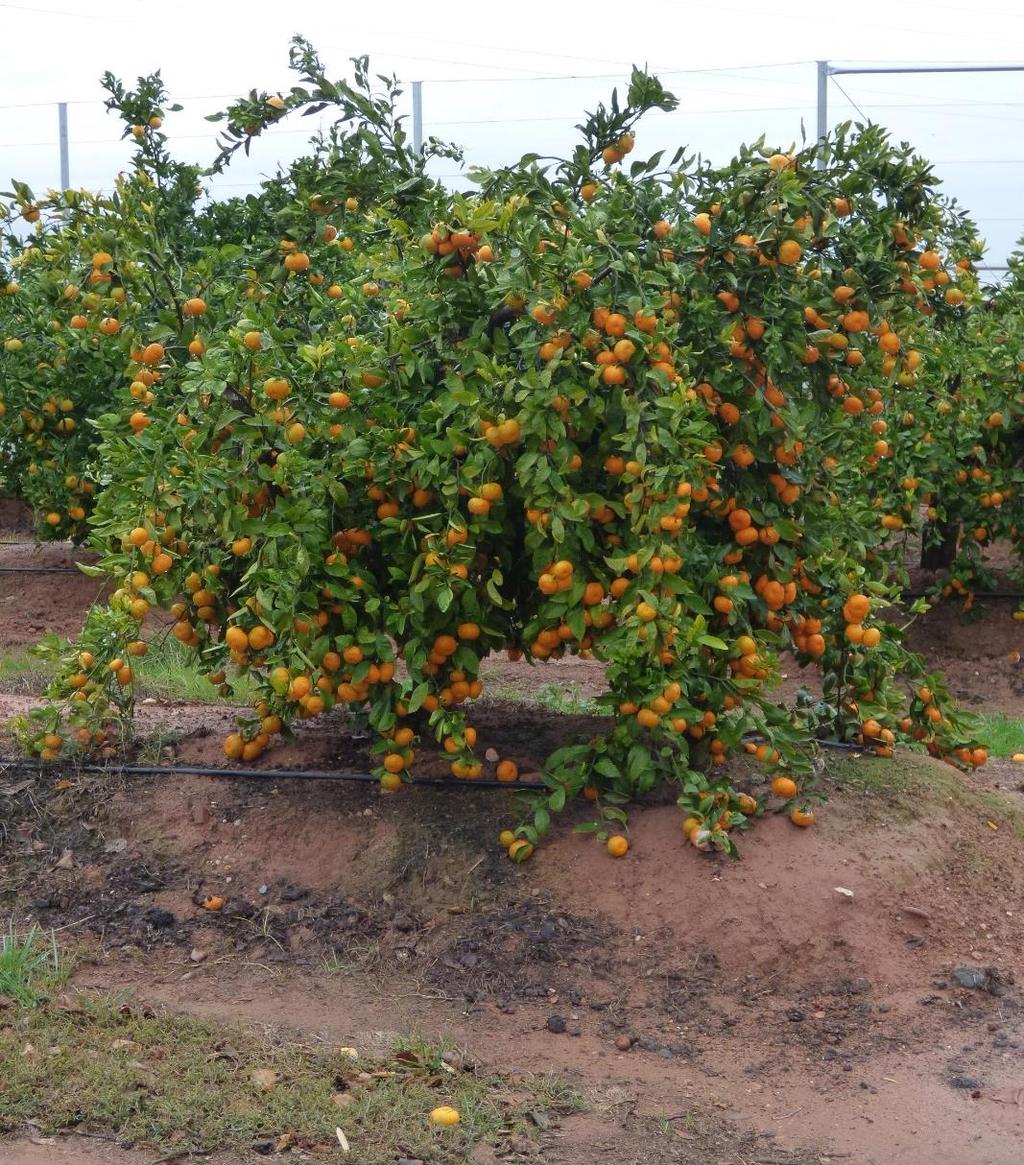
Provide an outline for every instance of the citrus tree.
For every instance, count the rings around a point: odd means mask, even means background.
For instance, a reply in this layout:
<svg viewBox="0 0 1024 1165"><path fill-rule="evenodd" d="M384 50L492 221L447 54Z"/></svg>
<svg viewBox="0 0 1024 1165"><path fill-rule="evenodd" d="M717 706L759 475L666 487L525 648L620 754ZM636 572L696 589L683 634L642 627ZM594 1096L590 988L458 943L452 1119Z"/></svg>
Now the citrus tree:
<svg viewBox="0 0 1024 1165"><path fill-rule="evenodd" d="M332 109L336 123L307 156L267 186L264 217L240 206L239 242L205 246L202 225L172 271L146 239L162 225L126 228L140 291L113 336L119 383L94 419L97 492L90 539L119 585L64 656L50 705L20 723L25 746L49 760L73 748L109 750L132 712L133 659L148 650L142 621L159 606L214 687L228 695L234 675L250 675L260 698L223 744L227 759L254 761L291 722L341 706L370 732L383 789L400 789L425 747L448 754L453 777L471 780L486 772L470 709L483 690L481 662L495 650L539 664L573 652L606 664L607 735L556 751L509 852L522 861L567 801L581 794L597 804L597 832L625 822L622 803L666 780L677 782L694 845L731 849L731 836L760 810L757 799L734 789L725 760L745 750L763 764L797 825L811 824L808 746L818 734L838 735L889 755L895 742L914 740L966 767L986 758L925 661L907 652L885 610L899 596L902 544L918 495L898 479L928 445L904 399L955 399L947 374L927 371L976 295L971 224L938 196L929 166L875 128L842 127L829 143L782 154L757 143L720 169L678 155L632 161L640 118L676 103L655 78L634 70L627 95L586 117L573 155L476 173L476 194L450 193L427 176L429 156L455 152L438 142L417 155L396 113L397 84L376 88L362 59L351 82L331 82L311 46L297 39L291 57L300 80L287 96L253 92L226 111L217 167L290 112ZM819 676L794 717L775 702L782 652ZM514 782L517 759L504 757L492 773Z"/></svg>

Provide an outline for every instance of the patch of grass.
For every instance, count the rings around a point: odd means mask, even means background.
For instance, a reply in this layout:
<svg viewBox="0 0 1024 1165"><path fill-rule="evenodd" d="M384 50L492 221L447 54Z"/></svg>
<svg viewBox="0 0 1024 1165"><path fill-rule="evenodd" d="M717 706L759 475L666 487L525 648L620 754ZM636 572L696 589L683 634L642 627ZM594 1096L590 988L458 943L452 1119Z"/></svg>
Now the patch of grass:
<svg viewBox="0 0 1024 1165"><path fill-rule="evenodd" d="M170 636L154 638L146 655L134 660L132 665L136 675L136 694L139 699L149 698L195 702L221 703L225 700L207 680L194 655ZM53 662L35 657L26 651L0 658L0 692L23 695L41 695L57 670ZM256 691L249 676L238 676L231 682L235 692L226 701L244 704L252 702Z"/></svg>
<svg viewBox="0 0 1024 1165"><path fill-rule="evenodd" d="M0 937L0 993L23 1007L34 1008L38 1006L64 983L70 971L69 961L61 955L53 934L49 939L35 926L24 936L17 934L12 924L8 932Z"/></svg>
<svg viewBox="0 0 1024 1165"><path fill-rule="evenodd" d="M1003 712L981 714L978 718L981 723L979 735L993 757L1009 757L1019 752L1024 753L1024 720L1010 717Z"/></svg>
<svg viewBox="0 0 1024 1165"><path fill-rule="evenodd" d="M205 679L205 670L192 652L186 649L176 640L168 636L164 639L152 641L148 654L132 662L137 675L136 689L138 697L195 702L224 702L224 697L219 696L217 690ZM253 699L255 690L249 676L238 676L232 681L233 695L227 698L228 702L247 703Z"/></svg>
<svg viewBox="0 0 1024 1165"><path fill-rule="evenodd" d="M862 810L864 821L876 824L930 817L940 810L945 814L952 805L979 822L1005 823L1015 834L1024 838L1024 814L1016 803L1000 793L973 787L968 778L958 770L914 752L898 749L894 758L828 756L823 774L825 785L858 797L858 808Z"/></svg>
<svg viewBox="0 0 1024 1165"><path fill-rule="evenodd" d="M451 1049L417 1041L397 1043L389 1054L354 1058L349 1051L320 1040L290 1038L274 1029L225 1027L181 1015L157 1014L107 998L91 998L67 1010L52 1006L0 1012L0 1077L5 1083L0 1132L12 1132L31 1120L50 1133L66 1128L117 1135L124 1142L182 1151L246 1150L259 1142L339 1153L336 1128L342 1128L360 1165L392 1165L398 1156L419 1157L432 1162L463 1165L479 1142L497 1143L509 1131L529 1136L528 1110L574 1111L584 1107L581 1097L555 1080L536 1076L511 1082L473 1067ZM457 1108L462 1123L451 1129L437 1129L428 1122L431 1109L446 1103Z"/></svg>
<svg viewBox="0 0 1024 1165"><path fill-rule="evenodd" d="M174 730L169 730L159 724L154 730L144 737L138 737L138 752L136 758L136 762L141 765L158 765L173 758L173 746L182 739L182 733Z"/></svg>
<svg viewBox="0 0 1024 1165"><path fill-rule="evenodd" d="M41 660L25 652L6 656L0 656L0 692L17 695L29 695L41 693L49 683L55 671L54 665L49 661Z"/></svg>
<svg viewBox="0 0 1024 1165"><path fill-rule="evenodd" d="M541 707L557 713L572 715L598 715L607 714L607 709L601 707L596 700L580 694L578 687L575 683L558 683L552 682L534 690L525 690L511 685L489 686L487 693L489 699L500 700L526 705Z"/></svg>
<svg viewBox="0 0 1024 1165"><path fill-rule="evenodd" d="M891 804L899 804L918 795L930 776L916 754L901 751L893 758L879 758L871 756L854 756L833 752L825 752L823 776L828 783L853 794L869 796Z"/></svg>

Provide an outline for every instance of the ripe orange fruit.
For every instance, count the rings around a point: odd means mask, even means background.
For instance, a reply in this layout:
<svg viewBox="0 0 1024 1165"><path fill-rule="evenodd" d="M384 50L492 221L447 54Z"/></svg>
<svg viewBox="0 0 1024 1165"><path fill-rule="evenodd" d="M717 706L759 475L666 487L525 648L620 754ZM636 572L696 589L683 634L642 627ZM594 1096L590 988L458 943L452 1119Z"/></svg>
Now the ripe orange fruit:
<svg viewBox="0 0 1024 1165"><path fill-rule="evenodd" d="M204 300L198 297L194 297L185 301L182 307L183 314L188 317L199 317L206 314L207 309L207 305Z"/></svg>
<svg viewBox="0 0 1024 1165"><path fill-rule="evenodd" d="M496 770L496 776L499 781L510 782L517 781L519 774L518 766L514 761L506 759L499 763Z"/></svg>
<svg viewBox="0 0 1024 1165"><path fill-rule="evenodd" d="M248 632L247 639L248 646L256 651L260 651L264 650L272 645L274 641L274 634L269 628L262 624L258 624Z"/></svg>
<svg viewBox="0 0 1024 1165"><path fill-rule="evenodd" d="M800 244L794 240L786 240L779 246L778 253L779 262L785 265L795 265L801 258L803 253Z"/></svg>
<svg viewBox="0 0 1024 1165"><path fill-rule="evenodd" d="M439 1106L431 1111L430 1115L430 1119L432 1123L442 1127L452 1127L459 1123L461 1118L459 1112L454 1108L450 1106Z"/></svg>
<svg viewBox="0 0 1024 1165"><path fill-rule="evenodd" d="M858 593L849 597L843 605L843 614L848 623L861 623L871 612L871 601L868 596Z"/></svg>
<svg viewBox="0 0 1024 1165"><path fill-rule="evenodd" d="M757 808L757 802L754 797L745 793L737 795L737 805L741 812L748 816L755 815Z"/></svg>
<svg viewBox="0 0 1024 1165"><path fill-rule="evenodd" d="M777 796L787 801L798 794L798 786L791 778L783 776L778 776L772 780L771 786L773 793Z"/></svg>
<svg viewBox="0 0 1024 1165"><path fill-rule="evenodd" d="M284 378L277 377L268 379L264 382L263 389L264 394L270 399L278 402L287 399L291 392L291 387L289 381Z"/></svg>
<svg viewBox="0 0 1024 1165"><path fill-rule="evenodd" d="M223 743L223 749L225 756L231 759L237 759L241 757L244 746L244 741L240 734L236 733L232 733L227 736Z"/></svg>
<svg viewBox="0 0 1024 1165"><path fill-rule="evenodd" d="M607 839L607 851L613 857L623 857L629 851L629 842L627 838L621 835L613 835Z"/></svg>
<svg viewBox="0 0 1024 1165"><path fill-rule="evenodd" d="M807 808L801 808L795 807L790 814L790 820L796 825L803 828L811 826L815 820L815 816L813 811Z"/></svg>
<svg viewBox="0 0 1024 1165"><path fill-rule="evenodd" d="M145 346L141 353L141 362L150 365L157 365L164 359L165 353L164 347L158 343L154 342Z"/></svg>

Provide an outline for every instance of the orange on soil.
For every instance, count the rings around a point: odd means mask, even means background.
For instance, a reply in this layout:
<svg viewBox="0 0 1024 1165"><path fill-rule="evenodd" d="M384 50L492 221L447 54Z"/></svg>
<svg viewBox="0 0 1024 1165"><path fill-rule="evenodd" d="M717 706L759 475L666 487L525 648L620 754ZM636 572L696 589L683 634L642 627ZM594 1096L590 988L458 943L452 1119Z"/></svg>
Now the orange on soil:
<svg viewBox="0 0 1024 1165"><path fill-rule="evenodd" d="M773 793L780 798L787 800L796 796L798 792L798 788L796 784L790 777L780 776L773 779L771 786Z"/></svg>

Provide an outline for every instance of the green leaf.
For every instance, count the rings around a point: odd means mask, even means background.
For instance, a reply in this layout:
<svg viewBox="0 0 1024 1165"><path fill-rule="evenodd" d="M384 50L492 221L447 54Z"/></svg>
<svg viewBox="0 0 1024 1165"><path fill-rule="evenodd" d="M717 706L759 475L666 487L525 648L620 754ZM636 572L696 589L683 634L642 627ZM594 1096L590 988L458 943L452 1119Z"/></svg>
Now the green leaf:
<svg viewBox="0 0 1024 1165"><path fill-rule="evenodd" d="M418 711L422 706L424 700L430 691L430 684L425 681L419 684L413 691L408 700L408 708L410 713Z"/></svg>

